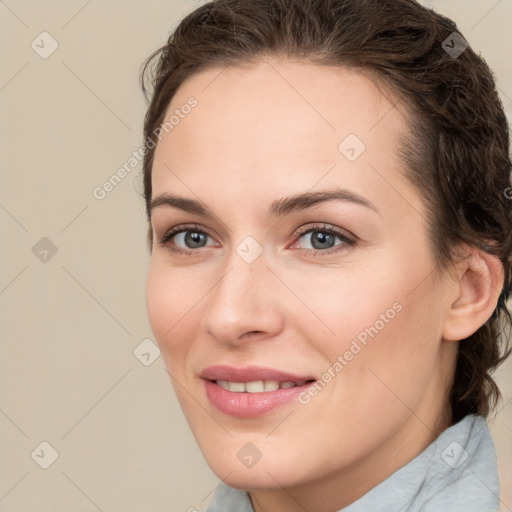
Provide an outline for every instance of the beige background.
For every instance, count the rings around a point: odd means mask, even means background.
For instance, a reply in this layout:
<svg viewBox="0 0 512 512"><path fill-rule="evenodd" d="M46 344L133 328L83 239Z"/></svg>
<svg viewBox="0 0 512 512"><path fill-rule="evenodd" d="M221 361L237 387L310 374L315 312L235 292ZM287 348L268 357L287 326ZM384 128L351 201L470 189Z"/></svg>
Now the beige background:
<svg viewBox="0 0 512 512"><path fill-rule="evenodd" d="M218 481L205 464L174 397L161 357L146 367L133 353L142 340L152 337L145 311L144 286L148 260L143 202L141 198L140 164L102 200L94 199L93 189L105 183L139 146L145 105L138 83L139 67L145 57L161 45L177 22L201 1L31 1L0 0L0 42L3 49L0 70L1 159L0 218L3 250L0 271L1 345L0 374L0 407L1 449L0 511L102 512L204 510ZM440 12L454 18L474 49L481 52L493 67L509 117L512 113L511 24L512 0L450 0L428 2ZM502 480L502 510L512 510L512 360L498 374L504 397L491 429L496 443ZM30 45L45 30L58 42L58 49L44 60ZM59 453L55 462L45 470L38 465L50 461L50 449L38 446L45 440ZM53 254L43 236L51 240L58 252ZM51 41L46 40L37 51L48 51Z"/></svg>

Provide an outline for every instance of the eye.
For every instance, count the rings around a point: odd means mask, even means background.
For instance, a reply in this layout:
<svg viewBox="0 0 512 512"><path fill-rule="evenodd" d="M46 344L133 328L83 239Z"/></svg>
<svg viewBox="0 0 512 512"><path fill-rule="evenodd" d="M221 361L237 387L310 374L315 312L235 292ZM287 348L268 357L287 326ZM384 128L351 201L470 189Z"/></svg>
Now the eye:
<svg viewBox="0 0 512 512"><path fill-rule="evenodd" d="M173 227L165 233L159 242L159 245L167 248L173 252L184 255L191 255L193 251L187 251L186 249L198 249L205 247L204 244L209 236L206 232L195 225L179 225ZM184 248L180 248L179 244L184 245Z"/></svg>
<svg viewBox="0 0 512 512"><path fill-rule="evenodd" d="M307 254L320 255L325 255L345 250L357 244L357 240L337 228L324 224L303 228L299 231L291 248L294 248L301 239L309 239L309 243L313 248L298 247L298 250ZM157 244L179 255L186 256L191 256L194 252L198 253L197 249L207 247L206 243L208 238L212 237L197 225L178 225L168 230ZM336 243L336 239L340 240L340 243Z"/></svg>
<svg viewBox="0 0 512 512"><path fill-rule="evenodd" d="M308 241L311 248L299 247L299 250L307 254L312 252L315 255L325 255L341 251L356 245L356 240L344 232L325 224L301 229L297 240L304 239ZM340 240L340 243L336 243L336 239ZM294 242L293 247L298 242Z"/></svg>

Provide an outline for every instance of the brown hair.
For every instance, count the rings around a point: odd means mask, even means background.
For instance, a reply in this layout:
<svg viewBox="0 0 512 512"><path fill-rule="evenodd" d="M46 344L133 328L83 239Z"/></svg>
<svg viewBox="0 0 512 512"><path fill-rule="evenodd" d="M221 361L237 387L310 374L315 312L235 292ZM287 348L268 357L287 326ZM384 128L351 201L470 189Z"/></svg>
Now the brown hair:
<svg viewBox="0 0 512 512"><path fill-rule="evenodd" d="M148 218L152 191L151 172L156 141L155 131L163 121L166 110L179 86L192 75L209 68L243 65L263 56L284 56L304 59L320 65L353 67L405 100L409 106L410 133L402 140L400 156L406 165L408 180L419 189L427 208L430 245L438 267L443 270L455 262L455 247L464 242L498 257L504 266L504 285L491 318L472 335L460 343L455 373L450 391L453 424L471 413L486 417L496 406L501 394L490 374L510 353L509 340L512 317L506 303L511 290L512 218L510 193L509 127L489 65L469 47L457 56L446 51L455 44L451 34L459 31L453 21L411 0L216 0L202 5L184 18L170 36L167 43L145 61L141 75L142 88L147 98L151 87L152 95L144 123L144 138L147 148L143 164L144 191ZM147 239L152 244L151 227Z"/></svg>

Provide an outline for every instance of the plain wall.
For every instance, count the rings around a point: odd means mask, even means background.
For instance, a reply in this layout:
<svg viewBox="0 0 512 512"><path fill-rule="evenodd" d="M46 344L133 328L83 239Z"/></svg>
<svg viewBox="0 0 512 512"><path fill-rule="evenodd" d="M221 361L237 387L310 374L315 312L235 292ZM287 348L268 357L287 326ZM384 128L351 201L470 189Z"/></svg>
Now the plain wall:
<svg viewBox="0 0 512 512"><path fill-rule="evenodd" d="M146 245L146 221L141 194L140 163L101 200L92 193L122 167L142 143L142 124L146 106L138 82L139 66L150 53L162 45L179 20L201 2L181 1L8 1L0 2L0 40L2 51L0 71L1 158L0 209L2 252L0 271L1 341L0 394L0 510L4 512L27 511L69 512L186 511L192 507L204 511L218 482L203 460L175 398L161 356L146 367L133 352L143 340L153 338L146 315L144 288L149 255ZM512 112L511 34L512 4L511 0L448 0L427 3L455 20L473 48L482 53L494 71L510 119ZM490 426L497 448L502 485L503 510L512 510L512 359L496 374L504 397L497 416ZM58 44L58 49L45 59L30 46L34 40L40 53L51 49L52 40L37 38L45 30ZM48 442L58 453L58 459L47 469L39 467L52 453L42 442Z"/></svg>

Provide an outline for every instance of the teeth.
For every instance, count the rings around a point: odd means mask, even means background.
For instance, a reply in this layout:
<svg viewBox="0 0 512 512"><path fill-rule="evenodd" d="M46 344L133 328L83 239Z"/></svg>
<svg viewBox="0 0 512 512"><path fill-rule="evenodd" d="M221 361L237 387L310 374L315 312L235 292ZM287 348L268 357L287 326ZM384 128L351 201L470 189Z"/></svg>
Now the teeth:
<svg viewBox="0 0 512 512"><path fill-rule="evenodd" d="M249 382L245 383L245 387L243 383L242 382L242 386L244 386L246 391L250 393L257 393L265 391L265 386L264 381L252 381L254 382Z"/></svg>
<svg viewBox="0 0 512 512"><path fill-rule="evenodd" d="M245 391L245 384L241 382L229 382L229 390L232 392L241 392Z"/></svg>
<svg viewBox="0 0 512 512"><path fill-rule="evenodd" d="M265 381L264 383L264 387L265 391L273 391L279 389L279 381Z"/></svg>
<svg viewBox="0 0 512 512"><path fill-rule="evenodd" d="M260 381L242 382L232 382L221 380L217 380L216 383L223 388L232 392L239 392L258 393L266 391L274 391L278 389L285 389L294 387L297 385L303 385L306 381L298 381L297 383L290 381L285 381L281 382L272 380L266 381L258 380Z"/></svg>

